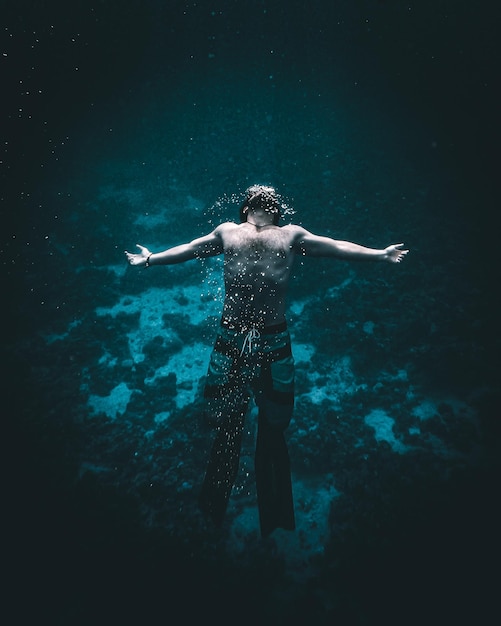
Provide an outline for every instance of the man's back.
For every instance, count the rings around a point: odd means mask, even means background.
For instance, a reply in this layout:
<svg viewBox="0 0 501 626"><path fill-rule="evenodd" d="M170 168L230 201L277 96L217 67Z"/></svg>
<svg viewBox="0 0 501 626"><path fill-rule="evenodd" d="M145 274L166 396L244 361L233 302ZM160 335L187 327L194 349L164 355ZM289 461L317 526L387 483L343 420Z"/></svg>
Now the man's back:
<svg viewBox="0 0 501 626"><path fill-rule="evenodd" d="M240 224L228 223L223 224L217 229L221 238L224 255L225 298L223 316L236 322L269 326L285 321L285 298L291 269L295 254L294 249L294 241L297 233L295 227L268 225L258 227L248 222Z"/></svg>

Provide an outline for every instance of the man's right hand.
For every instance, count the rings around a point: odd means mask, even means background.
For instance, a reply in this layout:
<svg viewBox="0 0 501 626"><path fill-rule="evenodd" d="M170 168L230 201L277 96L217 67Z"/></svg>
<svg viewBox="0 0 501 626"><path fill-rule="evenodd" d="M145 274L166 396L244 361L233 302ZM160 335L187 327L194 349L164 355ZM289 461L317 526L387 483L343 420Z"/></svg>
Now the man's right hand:
<svg viewBox="0 0 501 626"><path fill-rule="evenodd" d="M126 257L129 264L135 266L145 266L147 260L151 253L147 248L140 245L136 243L136 247L140 249L140 253L133 254L126 251L125 252Z"/></svg>

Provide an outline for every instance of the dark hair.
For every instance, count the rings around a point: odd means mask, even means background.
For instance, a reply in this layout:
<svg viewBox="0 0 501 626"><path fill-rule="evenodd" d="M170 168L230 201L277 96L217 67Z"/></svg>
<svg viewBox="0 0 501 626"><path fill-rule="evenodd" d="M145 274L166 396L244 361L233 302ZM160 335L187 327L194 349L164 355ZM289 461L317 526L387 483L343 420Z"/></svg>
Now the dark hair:
<svg viewBox="0 0 501 626"><path fill-rule="evenodd" d="M273 187L261 185L252 185L245 191L245 198L240 208L240 220L242 223L247 221L247 213L246 209L251 208L263 208L265 211L273 213L273 224L277 226L281 216L280 211L281 206L275 190Z"/></svg>

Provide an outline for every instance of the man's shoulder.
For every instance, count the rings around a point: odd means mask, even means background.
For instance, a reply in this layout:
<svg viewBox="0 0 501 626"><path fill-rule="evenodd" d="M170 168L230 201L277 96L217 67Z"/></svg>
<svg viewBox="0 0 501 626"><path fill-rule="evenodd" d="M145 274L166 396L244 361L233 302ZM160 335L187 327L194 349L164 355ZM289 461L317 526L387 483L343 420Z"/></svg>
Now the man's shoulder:
<svg viewBox="0 0 501 626"><path fill-rule="evenodd" d="M301 226L294 224L288 224L280 228L284 231L287 232L290 237L294 239L302 236L306 233L307 233L306 229Z"/></svg>
<svg viewBox="0 0 501 626"><path fill-rule="evenodd" d="M298 225L294 224L290 223L292 224L287 224L281 227L284 231L285 230L292 232L304 232L305 230L304 228Z"/></svg>
<svg viewBox="0 0 501 626"><path fill-rule="evenodd" d="M227 222L223 222L217 226L215 230L219 231L223 231L231 229L237 228L241 225L234 222L228 221Z"/></svg>
<svg viewBox="0 0 501 626"><path fill-rule="evenodd" d="M240 225L234 222L223 222L216 227L213 232L217 235L220 236L225 234L239 227Z"/></svg>

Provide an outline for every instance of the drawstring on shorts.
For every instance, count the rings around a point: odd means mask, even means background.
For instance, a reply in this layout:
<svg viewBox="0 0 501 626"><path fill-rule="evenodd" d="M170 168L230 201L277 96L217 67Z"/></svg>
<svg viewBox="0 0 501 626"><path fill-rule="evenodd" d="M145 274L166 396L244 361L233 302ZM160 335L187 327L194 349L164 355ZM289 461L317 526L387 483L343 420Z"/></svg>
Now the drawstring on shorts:
<svg viewBox="0 0 501 626"><path fill-rule="evenodd" d="M245 336L244 341L240 355L242 357L246 348L247 348L249 355L252 351L252 347L253 341L258 340L261 336L259 332L256 328L252 328Z"/></svg>

